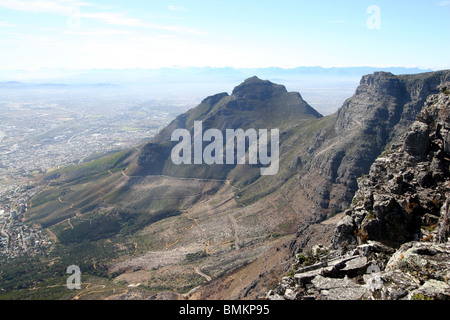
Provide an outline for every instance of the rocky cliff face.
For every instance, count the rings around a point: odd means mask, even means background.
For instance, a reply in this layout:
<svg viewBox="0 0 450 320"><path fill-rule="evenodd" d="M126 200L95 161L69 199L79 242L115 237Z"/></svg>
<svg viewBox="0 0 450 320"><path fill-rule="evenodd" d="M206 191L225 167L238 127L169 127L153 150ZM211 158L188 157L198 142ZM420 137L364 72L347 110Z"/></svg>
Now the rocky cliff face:
<svg viewBox="0 0 450 320"><path fill-rule="evenodd" d="M347 217L340 223L333 239L335 249L345 243L350 244L360 244L366 240L375 240L392 247L397 247L408 241L417 241L425 237L429 240L447 241L448 227L442 214L443 207L447 202L449 194L449 175L450 155L448 147L449 142L450 113L449 95L445 94L448 83L441 86L443 92L438 95L430 95L425 106L404 136L403 141L393 146L376 159L367 177L361 178L358 182L359 188L354 197L351 209L346 211Z"/></svg>
<svg viewBox="0 0 450 320"><path fill-rule="evenodd" d="M311 252L298 254L290 276L284 278L278 286L267 294L268 299L450 299L450 221L449 217L450 175L450 134L450 82L439 86L440 93L429 96L417 118L398 142L376 159L368 175L358 179L358 189L349 208L335 229L330 248L315 246ZM391 82L394 91L399 89Z"/></svg>
<svg viewBox="0 0 450 320"><path fill-rule="evenodd" d="M450 81L450 72L445 71L415 75L396 76L390 73L378 72L363 77L353 97L349 98L338 111L330 125L322 127L316 134L307 151L307 155L311 157L311 161L305 168L302 180L309 181L311 175L325 179L323 184L317 184L310 196L315 203L323 208L339 208L344 209L349 203L358 187L357 180L363 173L368 173L371 164L385 148L387 144L395 142L415 119L429 95L437 93L437 86L446 81Z"/></svg>

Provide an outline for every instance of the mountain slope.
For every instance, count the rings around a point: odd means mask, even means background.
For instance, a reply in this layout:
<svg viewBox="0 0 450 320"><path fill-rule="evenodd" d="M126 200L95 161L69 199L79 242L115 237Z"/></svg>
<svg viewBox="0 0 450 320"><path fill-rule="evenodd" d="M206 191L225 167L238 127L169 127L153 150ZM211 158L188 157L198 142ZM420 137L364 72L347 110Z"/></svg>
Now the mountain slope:
<svg viewBox="0 0 450 320"><path fill-rule="evenodd" d="M299 93L288 92L284 86L261 80L255 76L248 79L233 90L232 94L222 93L204 99L200 105L177 117L170 125L165 128L148 144L144 146L135 166L131 167L127 173L131 175L142 175L163 174L180 177L226 179L227 174L236 166L228 166L214 165L210 166L198 165L174 165L170 158L170 152L176 143L170 141L172 132L176 129L186 129L194 136L194 121L202 121L204 131L211 128L218 129L224 134L226 129L278 129L282 131L299 122L323 117L304 101Z"/></svg>

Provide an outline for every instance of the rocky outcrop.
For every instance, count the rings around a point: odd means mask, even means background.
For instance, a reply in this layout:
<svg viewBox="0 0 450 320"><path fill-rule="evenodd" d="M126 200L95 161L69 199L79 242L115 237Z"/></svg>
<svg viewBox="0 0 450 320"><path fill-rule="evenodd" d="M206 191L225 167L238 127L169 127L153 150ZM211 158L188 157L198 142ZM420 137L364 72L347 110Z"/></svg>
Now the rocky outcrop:
<svg viewBox="0 0 450 320"><path fill-rule="evenodd" d="M375 241L369 241L365 244L357 247L343 255L332 256L337 253L333 251L327 255L318 255L314 258L319 261L308 267L299 267L299 263L304 263L304 256L299 254L292 274L283 278L277 287L267 293L266 298L272 300L401 300L450 299L450 243L438 244L430 242L407 242L396 251Z"/></svg>
<svg viewBox="0 0 450 320"><path fill-rule="evenodd" d="M367 240L373 240L382 242L387 245L397 247L406 242L425 238L429 240L447 241L448 235L448 216L447 211L450 188L449 179L450 152L446 151L446 147L450 142L447 132L450 127L450 120L447 114L450 110L450 96L444 93L447 89L447 85L441 86L442 93L438 95L431 95L427 100L425 106L404 136L403 142L393 146L376 159L367 177L360 178L358 182L359 188L354 197L352 207L346 211L347 216L339 224L333 239L333 244L336 249L345 242L349 244L360 244Z"/></svg>
<svg viewBox="0 0 450 320"><path fill-rule="evenodd" d="M311 143L307 153L311 155L311 161L305 168L304 177L311 175L319 175L329 182L325 187L327 191L326 199L318 192L311 194L312 199L323 208L343 208L347 207L358 187L357 180L363 173L367 173L371 165L388 144L396 143L415 119L429 95L438 93L437 86L450 80L450 71L440 71L415 75L395 75L385 72L377 72L363 77L354 95L346 101L336 114L331 126L324 127L316 134L316 138Z"/></svg>
<svg viewBox="0 0 450 320"><path fill-rule="evenodd" d="M429 96L417 118L400 140L380 156L370 168L369 174L358 179L359 188L355 194L352 204L336 227L332 239L330 248L314 247L312 251L298 254L290 274L281 281L276 288L267 293L267 299L318 299L322 300L389 299L450 299L450 225L449 220L450 174L449 132L450 126L450 82L439 86L440 93Z"/></svg>

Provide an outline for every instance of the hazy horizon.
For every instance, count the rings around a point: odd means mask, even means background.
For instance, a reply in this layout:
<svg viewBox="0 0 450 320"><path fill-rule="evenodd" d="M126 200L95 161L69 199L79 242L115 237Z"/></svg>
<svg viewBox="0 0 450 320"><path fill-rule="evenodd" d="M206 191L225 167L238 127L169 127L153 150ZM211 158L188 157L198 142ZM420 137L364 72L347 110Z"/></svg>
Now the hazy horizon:
<svg viewBox="0 0 450 320"><path fill-rule="evenodd" d="M172 67L150 68L129 68L125 69L115 68L101 68L79 69L55 68L41 68L33 70L20 69L8 70L0 70L0 82L12 81L55 80L66 79L71 77L84 75L88 77L94 75L116 76L129 74L144 76L151 78L163 76L166 78L174 79L178 76L183 81L183 76L190 75L202 76L215 74L219 77L248 76L255 76L267 77L280 76L293 76L297 75L308 76L323 76L328 77L332 76L345 77L359 77L366 74L378 71L385 71L397 74L406 73L404 74L421 73L439 71L438 69L394 66L379 67L366 65L368 66L336 67L310 66L300 66L289 68L276 67L252 68L218 67L204 66L206 67ZM117 80L112 77L111 82ZM104 81L109 80L105 76Z"/></svg>
<svg viewBox="0 0 450 320"><path fill-rule="evenodd" d="M432 71L432 69L400 68L350 67L334 68L312 67L282 68L229 68L193 67L188 68L128 69L124 70L116 69L102 69L74 70L58 69L34 71L6 71L0 72L0 93L6 90L16 92L21 95L29 95L30 91L46 92L46 94L59 94L64 91L68 94L77 90L81 94L121 97L127 97L132 101L137 99L165 101L179 106L178 112L182 113L197 105L207 97L222 92L231 93L235 87L248 78L255 76L285 86L288 91L299 92L310 105L323 115L335 113L345 100L353 95L359 83L362 76L377 71L387 71L396 74L407 74L420 73Z"/></svg>

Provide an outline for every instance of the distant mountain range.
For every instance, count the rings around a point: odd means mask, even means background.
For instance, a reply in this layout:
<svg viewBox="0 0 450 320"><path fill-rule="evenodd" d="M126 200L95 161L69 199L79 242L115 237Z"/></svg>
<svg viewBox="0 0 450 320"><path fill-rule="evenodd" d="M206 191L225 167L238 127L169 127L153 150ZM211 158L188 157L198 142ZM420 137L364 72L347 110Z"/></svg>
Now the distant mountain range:
<svg viewBox="0 0 450 320"><path fill-rule="evenodd" d="M134 98L164 101L178 101L190 107L197 105L207 96L220 92L231 92L236 84L254 76L274 82L284 84L288 90L301 92L306 101L324 115L329 115L335 112L349 96L353 94L362 76L379 71L386 71L397 75L422 73L432 71L428 69L396 67L388 68L368 67L301 67L284 69L276 67L266 68L214 68L210 67L196 68L183 68L179 67L151 69L91 69L87 70L43 69L34 71L14 70L0 71L0 89L47 90L82 90L101 89L107 92L112 89L114 94L122 94Z"/></svg>
<svg viewBox="0 0 450 320"><path fill-rule="evenodd" d="M273 81L279 79L291 80L294 79L298 80L302 77L312 78L316 77L327 78L333 78L337 77L344 78L360 78L364 75L379 71L383 71L390 72L394 74L411 74L427 72L433 70L427 69L398 67L382 68L366 66L368 67L301 67L284 69L276 67L266 68L216 68L208 67L198 68L194 67L188 68L131 69L100 69L78 70L54 69L43 69L35 71L15 70L9 70L1 71L0 81L23 81L37 83L45 83L82 84L112 83L117 84L142 84L148 82L158 81L163 82L202 82L213 81L219 83L225 81L239 82L251 76L256 76Z"/></svg>

